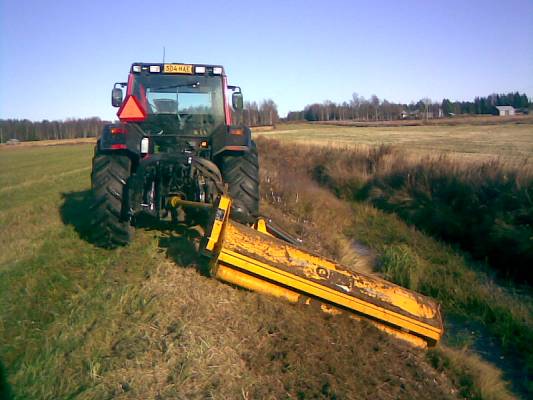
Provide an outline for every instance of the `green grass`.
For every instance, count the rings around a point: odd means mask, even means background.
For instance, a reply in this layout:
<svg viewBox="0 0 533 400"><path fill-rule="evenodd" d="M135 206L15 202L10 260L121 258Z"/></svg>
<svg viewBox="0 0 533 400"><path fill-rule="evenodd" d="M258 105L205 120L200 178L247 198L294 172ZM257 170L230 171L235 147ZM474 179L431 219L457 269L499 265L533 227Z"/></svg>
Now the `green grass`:
<svg viewBox="0 0 533 400"><path fill-rule="evenodd" d="M517 351L528 357L530 364L532 354L529 345L533 339L533 303L530 297L521 297L510 288L505 288L497 285L486 272L451 248L428 237L408 226L396 216L379 212L372 207L356 204L354 208L354 222L347 233L374 249L381 255L378 269L390 279L404 286L438 299L444 305L444 312L458 313L465 317L480 321L491 331L512 351Z"/></svg>
<svg viewBox="0 0 533 400"><path fill-rule="evenodd" d="M201 275L195 268L203 263L194 252L194 230L184 226L161 230L139 229L131 246L111 251L99 249L86 240L90 215L89 172L92 145L5 150L0 153L0 179L5 185L0 193L1 252L0 271L0 357L5 377L0 376L0 389L6 380L15 399L198 398L311 398L325 399L358 398L449 399L458 397L453 378L441 372L423 352L391 339L368 324L341 318L335 318L232 287ZM303 221L296 221L292 227L318 240L323 232ZM332 255L336 252L334 240L310 244ZM308 194L302 193L303 210L319 218L323 213L304 200ZM277 169L264 170L262 174L280 173ZM340 209L349 210L345 203L337 202ZM277 204L268 200L268 208Z"/></svg>
<svg viewBox="0 0 533 400"><path fill-rule="evenodd" d="M20 184L12 186L2 193L3 209L0 216L2 243L9 244L3 248L0 272L0 308L3 314L0 322L2 358L9 372L18 371L13 377L17 388L15 392L19 398L56 398L80 393L91 384L97 368L105 368L98 356L100 342L118 330L113 321L125 310L133 312L143 305L138 294L127 285L116 285L123 277L118 265L130 265L130 273L142 280L146 251L142 247L109 252L94 247L80 239L76 228L87 224L88 203L85 189L89 184L87 162L92 151L92 145L66 148L35 148L21 152L11 152L1 161L11 165L11 174L19 176ZM86 335L98 325L105 326L98 337L87 340ZM62 379L60 371L78 378L67 381ZM21 179L26 171L33 182ZM104 299L114 306L104 308Z"/></svg>
<svg viewBox="0 0 533 400"><path fill-rule="evenodd" d="M27 186L33 183L47 178L49 179L58 175L70 174L77 169L89 167L86 163L88 154L92 153L93 145L83 145L81 146L49 146L44 152L42 147L30 147L23 149L3 149L1 154L0 163L2 167L2 174L0 174L0 187L3 193L11 189L12 186ZM21 160L20 151L24 151L24 156ZM46 165L46 172L41 168Z"/></svg>

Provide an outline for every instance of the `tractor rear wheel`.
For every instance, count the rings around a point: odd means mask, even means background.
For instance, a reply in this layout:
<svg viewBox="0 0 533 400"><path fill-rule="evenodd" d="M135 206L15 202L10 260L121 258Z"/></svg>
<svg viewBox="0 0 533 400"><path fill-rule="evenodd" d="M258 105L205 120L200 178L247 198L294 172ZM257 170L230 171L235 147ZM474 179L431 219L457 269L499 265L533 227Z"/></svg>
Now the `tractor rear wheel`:
<svg viewBox="0 0 533 400"><path fill-rule="evenodd" d="M256 146L253 141L251 149L247 152L228 154L222 156L220 164L220 168L224 182L228 184L229 188L229 194L232 200L232 207L230 216L238 222L245 224L253 224L259 215L259 202L260 198L259 191L259 169L258 154Z"/></svg>
<svg viewBox="0 0 533 400"><path fill-rule="evenodd" d="M130 175L131 161L128 156L120 154L107 154L96 151L93 160L93 167L91 177L93 197L93 217L90 235L92 240L96 245L107 248L114 248L126 245L130 242L133 236L133 228L130 223L126 207L125 199L127 195L126 183Z"/></svg>

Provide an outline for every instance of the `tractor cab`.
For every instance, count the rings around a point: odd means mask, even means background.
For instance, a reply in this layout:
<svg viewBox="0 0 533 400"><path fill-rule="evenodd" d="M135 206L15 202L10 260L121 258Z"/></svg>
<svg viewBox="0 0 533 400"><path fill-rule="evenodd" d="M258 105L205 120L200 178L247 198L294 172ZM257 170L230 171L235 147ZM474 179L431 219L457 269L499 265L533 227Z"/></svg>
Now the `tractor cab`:
<svg viewBox="0 0 533 400"><path fill-rule="evenodd" d="M232 104L235 109L242 108L242 95L238 87L228 86L223 67L210 65L174 64L156 64L134 63L131 68L127 83L116 83L112 95L112 105L120 108L117 115L122 122L136 122L148 136L164 135L208 138L218 132L226 131L231 122L231 110L226 98L229 90L233 91ZM122 101L122 88L127 85L126 98Z"/></svg>

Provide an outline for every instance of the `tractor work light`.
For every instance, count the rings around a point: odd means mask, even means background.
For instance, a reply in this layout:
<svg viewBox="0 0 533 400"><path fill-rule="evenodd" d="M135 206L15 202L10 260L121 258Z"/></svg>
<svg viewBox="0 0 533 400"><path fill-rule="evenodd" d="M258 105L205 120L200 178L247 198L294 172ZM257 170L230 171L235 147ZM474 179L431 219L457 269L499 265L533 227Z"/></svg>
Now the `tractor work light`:
<svg viewBox="0 0 533 400"><path fill-rule="evenodd" d="M159 65L150 65L149 70L152 73L160 73L161 71L161 66Z"/></svg>
<svg viewBox="0 0 533 400"><path fill-rule="evenodd" d="M141 154L147 154L149 151L149 138L146 138L146 137L142 139L141 142L140 150Z"/></svg>
<svg viewBox="0 0 533 400"><path fill-rule="evenodd" d="M206 70L205 66L196 66L195 69L195 73L198 74L204 74Z"/></svg>
<svg viewBox="0 0 533 400"><path fill-rule="evenodd" d="M132 71L137 73L141 72L141 66L139 65L134 65L133 64Z"/></svg>
<svg viewBox="0 0 533 400"><path fill-rule="evenodd" d="M222 74L222 68L220 67L214 67L213 70L213 74L219 75Z"/></svg>

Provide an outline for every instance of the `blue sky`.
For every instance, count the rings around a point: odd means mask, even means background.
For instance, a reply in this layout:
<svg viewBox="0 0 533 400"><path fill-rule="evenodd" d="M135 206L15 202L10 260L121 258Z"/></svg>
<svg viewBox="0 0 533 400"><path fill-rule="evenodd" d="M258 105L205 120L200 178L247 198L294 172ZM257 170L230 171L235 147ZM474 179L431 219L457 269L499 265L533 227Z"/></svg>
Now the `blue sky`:
<svg viewBox="0 0 533 400"><path fill-rule="evenodd" d="M444 97L452 99L469 99L494 92L521 91L533 97L533 0L493 1L326 1L179 1L146 1L60 0L54 1L0 0L0 118L56 119L96 116L113 120L116 110L110 106L110 90L114 82L125 80L131 63L135 61L162 61L162 46L166 46L166 61L223 64L226 68L230 82L242 86L246 100L274 99L281 113L301 109L312 102L349 100L354 91L366 97L375 94L390 101L408 102L425 97L440 101Z"/></svg>

